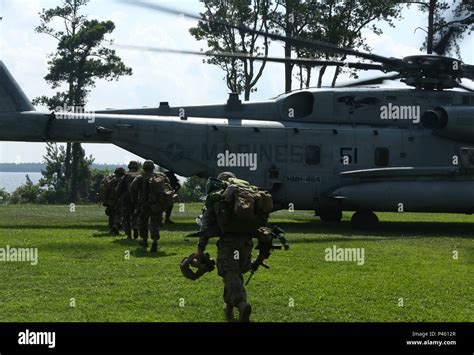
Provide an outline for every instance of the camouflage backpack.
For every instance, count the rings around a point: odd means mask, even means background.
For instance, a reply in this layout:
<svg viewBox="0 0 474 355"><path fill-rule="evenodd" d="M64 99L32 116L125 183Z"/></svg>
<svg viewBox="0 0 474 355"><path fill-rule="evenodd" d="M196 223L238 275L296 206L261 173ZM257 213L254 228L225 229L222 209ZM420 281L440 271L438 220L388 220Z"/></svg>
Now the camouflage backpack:
<svg viewBox="0 0 474 355"><path fill-rule="evenodd" d="M143 181L144 186L142 190L144 194L146 203L149 204L153 212L159 213L164 211L173 204L174 191L171 186L165 174L161 173L154 173L152 176L146 177Z"/></svg>
<svg viewBox="0 0 474 355"><path fill-rule="evenodd" d="M236 233L255 234L258 228L265 225L269 214L273 208L273 203L271 194L252 185L247 181L235 178L229 178L226 182L222 182L222 187L212 192L209 196L209 198L219 226L224 233Z"/></svg>
<svg viewBox="0 0 474 355"><path fill-rule="evenodd" d="M97 194L98 201L104 202L104 206L106 204L112 203L115 201L116 197L116 193L115 189L120 179L116 177L116 176L112 174L104 178L102 181Z"/></svg>
<svg viewBox="0 0 474 355"><path fill-rule="evenodd" d="M120 182L118 183L116 188L116 192L121 199L123 203L128 204L131 202L131 195L132 191L131 186L134 179L140 175L139 172L127 172L124 176L120 178Z"/></svg>

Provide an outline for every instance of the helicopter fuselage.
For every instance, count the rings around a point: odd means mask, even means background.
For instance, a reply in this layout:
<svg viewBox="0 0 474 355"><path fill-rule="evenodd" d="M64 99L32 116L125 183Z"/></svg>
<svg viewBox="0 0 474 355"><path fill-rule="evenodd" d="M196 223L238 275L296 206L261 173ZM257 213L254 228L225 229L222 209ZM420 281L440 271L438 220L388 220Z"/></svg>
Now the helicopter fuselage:
<svg viewBox="0 0 474 355"><path fill-rule="evenodd" d="M71 114L56 115L33 112L0 113L0 139L14 141L42 141L111 143L167 168L183 176L197 175L203 177L216 176L219 172L230 170L238 176L272 192L276 208L314 209L317 213L334 210L350 210L434 212L451 212L470 213L474 211L474 154L474 138L458 140L422 126L420 114L437 106L459 107L472 117L474 95L458 91L431 92L412 90L313 90L311 114L283 119L241 119L229 114L220 118L203 118L191 116L161 116L111 112L91 115ZM267 103L259 103L263 116L270 111L269 106L273 103L273 113L291 108L287 101L298 102L293 93ZM195 113L199 107L184 110Z"/></svg>

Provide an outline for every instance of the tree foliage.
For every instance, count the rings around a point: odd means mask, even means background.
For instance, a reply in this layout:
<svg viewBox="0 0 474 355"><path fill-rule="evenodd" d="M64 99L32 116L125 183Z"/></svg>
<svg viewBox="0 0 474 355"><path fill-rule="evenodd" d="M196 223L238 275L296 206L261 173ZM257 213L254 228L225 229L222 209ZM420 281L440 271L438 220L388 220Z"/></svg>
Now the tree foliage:
<svg viewBox="0 0 474 355"><path fill-rule="evenodd" d="M8 203L10 199L10 195L4 188L0 188L0 204L6 204Z"/></svg>
<svg viewBox="0 0 474 355"><path fill-rule="evenodd" d="M187 179L181 188L178 193L180 197L180 201L187 202L202 202L202 200L206 194L206 186L207 180L199 177L194 176Z"/></svg>
<svg viewBox="0 0 474 355"><path fill-rule="evenodd" d="M393 21L400 17L401 6L398 0L368 0L364 1L354 0L347 0L343 1L331 0L323 1L311 0L306 2L307 10L312 16L308 18L306 26L300 31L300 36L309 39L327 42L342 47L352 48L369 52L371 50L363 33L364 30L368 30L377 35L383 34L379 24L384 22L394 27ZM296 51L299 57L308 57L343 61L347 59L346 55L326 53L306 49ZM336 81L341 72L349 72L353 77L357 77L356 71L346 68L336 67L331 82L331 86L335 86ZM300 81L304 80L304 86L308 87L310 83L312 67L305 67L306 75L300 69ZM317 86L321 87L323 78L327 69L326 65L319 68Z"/></svg>
<svg viewBox="0 0 474 355"><path fill-rule="evenodd" d="M191 28L190 33L198 40L206 40L210 52L239 52L248 54L252 56L268 56L269 41L257 35L245 33L241 31L199 20L197 27ZM201 0L206 10L200 15L206 19L213 18L222 19L231 23L242 24L248 27L262 31L268 31L268 24L269 0ZM265 62L258 64L253 60L226 59L213 57L204 61L217 66L226 72L225 80L228 88L235 93L244 93L244 99L249 100L251 92L256 91L256 85L262 74L266 64Z"/></svg>
<svg viewBox="0 0 474 355"><path fill-rule="evenodd" d="M111 21L101 21L90 19L80 13L90 0L63 0L61 5L50 9L43 9L40 13L40 24L36 29L37 33L49 35L57 41L56 53L51 54L49 62L49 71L45 78L53 89L63 89L50 97L42 96L35 99L34 104L47 105L52 111L59 107L65 107L69 110L73 110L77 106L82 106L86 103L88 95L98 79L102 79L110 81L117 80L124 75L132 75L132 70L123 63L114 50L106 47L109 42L106 37L114 31L116 25ZM88 183L88 169L90 163L86 160L84 151L80 143L68 143L65 153L65 179L68 180L69 196L70 202L76 202L81 198L85 198L84 192Z"/></svg>
<svg viewBox="0 0 474 355"><path fill-rule="evenodd" d="M14 204L20 204L37 203L42 192L41 187L37 184L33 183L28 175L26 175L26 183L17 188L10 196L10 202Z"/></svg>
<svg viewBox="0 0 474 355"><path fill-rule="evenodd" d="M461 59L460 47L459 45L466 36L471 34L474 29L474 1L446 0L432 0L429 2L418 2L420 10L428 14L428 19L431 15L433 19L428 21L428 26L426 30L427 36L425 41L421 49L426 50L428 54L432 53L433 46L437 43L449 32L449 36L445 37L447 41L443 55L456 55Z"/></svg>

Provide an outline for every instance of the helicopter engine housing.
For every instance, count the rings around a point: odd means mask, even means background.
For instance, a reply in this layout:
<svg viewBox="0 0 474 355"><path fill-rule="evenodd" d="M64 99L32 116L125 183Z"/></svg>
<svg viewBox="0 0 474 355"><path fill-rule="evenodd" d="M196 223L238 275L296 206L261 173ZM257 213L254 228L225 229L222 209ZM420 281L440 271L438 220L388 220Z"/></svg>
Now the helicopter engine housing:
<svg viewBox="0 0 474 355"><path fill-rule="evenodd" d="M421 119L422 124L425 128L432 129L438 134L445 137L466 142L474 143L474 107L470 106L445 106L443 107L438 107L432 110L428 110L422 114Z"/></svg>

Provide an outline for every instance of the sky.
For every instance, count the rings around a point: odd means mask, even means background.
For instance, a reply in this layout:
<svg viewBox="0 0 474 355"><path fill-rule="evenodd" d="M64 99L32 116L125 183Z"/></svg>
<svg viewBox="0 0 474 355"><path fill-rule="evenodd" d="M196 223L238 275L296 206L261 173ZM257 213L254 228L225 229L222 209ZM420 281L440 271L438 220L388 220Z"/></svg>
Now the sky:
<svg viewBox="0 0 474 355"><path fill-rule="evenodd" d="M88 109L140 107L155 107L162 101L169 101L171 106L222 103L227 100L228 90L223 79L225 73L215 66L203 63L200 57L132 51L117 47L117 52L127 66L133 68L133 76L125 77L115 82L98 81L89 98ZM48 55L56 49L55 40L49 36L35 33L34 29L39 23L38 13L43 9L60 5L61 0L0 0L0 47L0 57L30 99L54 92L43 79L47 72ZM189 28L196 26L196 21L180 17L158 13L132 6L125 1L111 0L92 0L85 9L85 14L100 20L112 20L117 27L111 37L117 43L194 50L206 49L206 43L196 41L189 33ZM379 36L368 30L363 32L373 52L385 56L400 57L419 54L425 34L422 30L414 31L418 27L426 27L427 16L415 6L403 10L403 20L395 21L395 29L383 23L379 24L384 33ZM41 162L45 151L45 143L0 142L0 163L13 162ZM262 100L276 96L284 91L284 65L268 63L257 86L259 90L251 95L251 100ZM112 145L100 144L84 144L85 152L94 156L97 163L121 164L137 158L130 153ZM160 4L194 13L202 11L202 4L197 0L160 1ZM464 62L474 64L474 42L472 34L462 42L461 51ZM272 42L269 55L283 56L283 44ZM360 78L375 76L378 72L360 72ZM327 81L332 76L326 75ZM346 80L343 76L340 82ZM294 89L297 83L294 79ZM314 71L313 78L317 76Z"/></svg>

